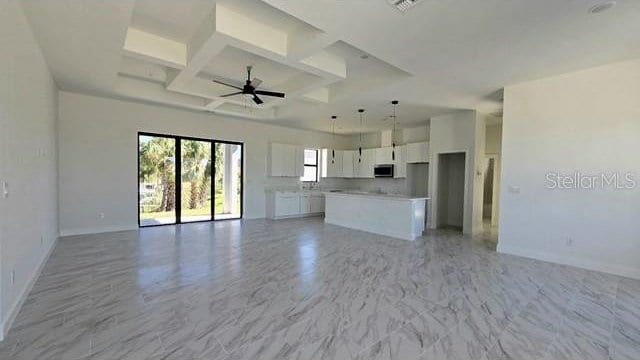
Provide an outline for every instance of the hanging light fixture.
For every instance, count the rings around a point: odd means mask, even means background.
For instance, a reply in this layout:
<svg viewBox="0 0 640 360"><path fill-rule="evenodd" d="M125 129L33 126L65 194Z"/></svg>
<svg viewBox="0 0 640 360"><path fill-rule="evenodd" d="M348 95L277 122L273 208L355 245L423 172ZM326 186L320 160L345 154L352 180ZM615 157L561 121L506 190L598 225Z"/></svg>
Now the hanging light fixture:
<svg viewBox="0 0 640 360"><path fill-rule="evenodd" d="M363 109L359 109L358 111L360 115L360 125L359 144L359 151L358 149L359 155L359 163L361 163L362 159L362 140L363 120L363 114L365 110Z"/></svg>
<svg viewBox="0 0 640 360"><path fill-rule="evenodd" d="M332 164L336 163L335 162L335 125L337 118L337 116L333 115L335 116L331 116L332 122L332 126L333 142L332 157Z"/></svg>
<svg viewBox="0 0 640 360"><path fill-rule="evenodd" d="M395 100L391 102L393 106L393 119L392 140L392 160L395 161L395 151L396 145L395 141L396 135L395 137L396 129L396 121L397 119L396 108L399 103L399 101Z"/></svg>

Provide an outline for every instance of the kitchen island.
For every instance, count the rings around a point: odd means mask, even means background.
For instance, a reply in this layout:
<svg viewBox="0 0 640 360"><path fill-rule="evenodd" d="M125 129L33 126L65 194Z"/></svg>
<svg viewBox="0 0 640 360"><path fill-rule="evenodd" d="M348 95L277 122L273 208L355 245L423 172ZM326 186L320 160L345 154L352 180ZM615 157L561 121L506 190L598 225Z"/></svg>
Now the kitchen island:
<svg viewBox="0 0 640 360"><path fill-rule="evenodd" d="M413 241L417 237L421 236L424 229L427 197L411 197L399 195L391 195L361 192L325 192L325 222L350 228Z"/></svg>

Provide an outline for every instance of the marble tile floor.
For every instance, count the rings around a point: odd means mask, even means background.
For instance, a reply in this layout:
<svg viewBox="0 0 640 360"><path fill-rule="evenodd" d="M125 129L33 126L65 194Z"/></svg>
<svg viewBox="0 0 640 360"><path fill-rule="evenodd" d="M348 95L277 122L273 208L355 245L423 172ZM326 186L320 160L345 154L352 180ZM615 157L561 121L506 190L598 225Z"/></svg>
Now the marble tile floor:
<svg viewBox="0 0 640 360"><path fill-rule="evenodd" d="M571 359L640 359L640 281L496 253L491 233L474 239L451 231L431 232L414 242L410 242L324 224L320 218L275 221L253 220L195 224L61 238L1 347L0 359L77 360L100 359L263 360L359 359L376 360L487 359L548 360Z"/></svg>

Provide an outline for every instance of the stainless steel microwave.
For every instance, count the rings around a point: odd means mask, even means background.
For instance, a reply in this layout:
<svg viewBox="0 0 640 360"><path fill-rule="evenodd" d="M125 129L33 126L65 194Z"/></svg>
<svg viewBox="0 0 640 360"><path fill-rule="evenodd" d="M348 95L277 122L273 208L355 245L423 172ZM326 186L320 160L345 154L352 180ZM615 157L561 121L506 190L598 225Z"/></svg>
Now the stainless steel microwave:
<svg viewBox="0 0 640 360"><path fill-rule="evenodd" d="M394 177L394 165L376 165L374 168L374 177Z"/></svg>

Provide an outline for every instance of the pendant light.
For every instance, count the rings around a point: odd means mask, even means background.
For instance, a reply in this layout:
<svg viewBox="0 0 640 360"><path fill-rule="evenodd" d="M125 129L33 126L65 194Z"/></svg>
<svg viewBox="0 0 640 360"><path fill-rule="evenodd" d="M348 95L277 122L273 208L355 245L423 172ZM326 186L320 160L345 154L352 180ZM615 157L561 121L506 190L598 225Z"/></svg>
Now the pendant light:
<svg viewBox="0 0 640 360"><path fill-rule="evenodd" d="M396 142L395 144L396 123L397 117L396 112L396 108L399 103L399 101L395 100L391 102L393 106L393 119L392 140L392 160L395 161L395 154Z"/></svg>
<svg viewBox="0 0 640 360"><path fill-rule="evenodd" d="M362 140L363 120L363 114L365 110L363 109L359 109L358 111L360 115L360 125L359 144L359 150L358 148L359 156L359 163L363 162L362 161Z"/></svg>
<svg viewBox="0 0 640 360"><path fill-rule="evenodd" d="M331 116L332 122L332 126L333 142L332 157L332 164L336 163L335 162L335 125L337 118L337 116L333 115L335 116Z"/></svg>

